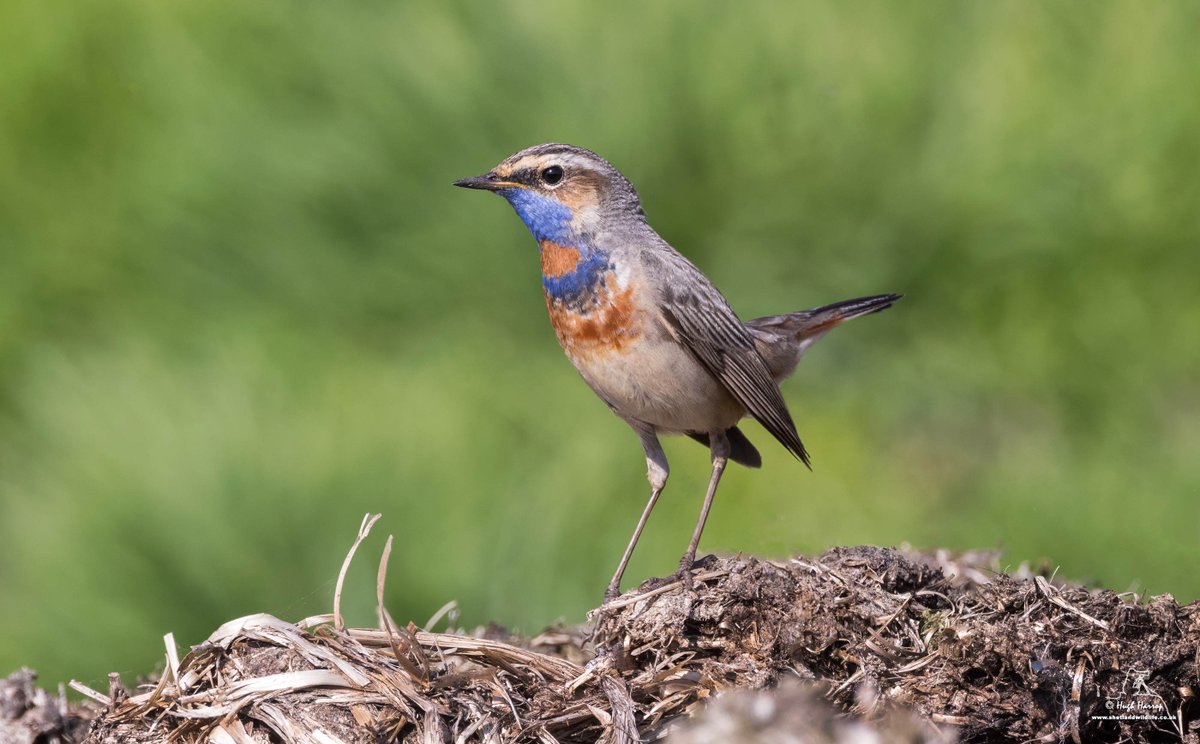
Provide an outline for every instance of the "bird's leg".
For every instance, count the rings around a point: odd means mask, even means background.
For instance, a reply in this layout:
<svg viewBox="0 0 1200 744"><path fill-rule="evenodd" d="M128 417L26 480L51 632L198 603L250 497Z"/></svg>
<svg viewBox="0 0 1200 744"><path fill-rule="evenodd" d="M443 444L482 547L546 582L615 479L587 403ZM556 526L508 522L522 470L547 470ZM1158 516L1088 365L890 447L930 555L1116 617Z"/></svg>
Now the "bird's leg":
<svg viewBox="0 0 1200 744"><path fill-rule="evenodd" d="M724 431L710 433L710 442L712 462L712 473L700 515L688 547L680 562L678 575L685 588L690 590L692 586L692 577L691 572L700 539L713 502L716 491L726 465L730 452L730 444Z"/></svg>
<svg viewBox="0 0 1200 744"><path fill-rule="evenodd" d="M666 483L669 473L668 462L653 428L634 425L635 431L641 440L645 452L647 464L647 476L651 489L651 494L616 571L605 592L605 602L619 596L621 579L647 521Z"/></svg>

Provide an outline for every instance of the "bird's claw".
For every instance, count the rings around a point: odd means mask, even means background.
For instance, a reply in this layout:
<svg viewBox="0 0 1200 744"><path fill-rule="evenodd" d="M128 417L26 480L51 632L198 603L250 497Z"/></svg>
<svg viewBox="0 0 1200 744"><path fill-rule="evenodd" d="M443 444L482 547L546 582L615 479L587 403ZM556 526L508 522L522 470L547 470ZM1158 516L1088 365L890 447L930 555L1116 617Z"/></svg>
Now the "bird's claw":
<svg viewBox="0 0 1200 744"><path fill-rule="evenodd" d="M675 575L685 591L690 594L694 593L695 589L695 584L692 572L694 561L689 560L685 557L681 562Z"/></svg>
<svg viewBox="0 0 1200 744"><path fill-rule="evenodd" d="M619 597L621 593L618 585L609 585L604 594L602 606L606 605Z"/></svg>

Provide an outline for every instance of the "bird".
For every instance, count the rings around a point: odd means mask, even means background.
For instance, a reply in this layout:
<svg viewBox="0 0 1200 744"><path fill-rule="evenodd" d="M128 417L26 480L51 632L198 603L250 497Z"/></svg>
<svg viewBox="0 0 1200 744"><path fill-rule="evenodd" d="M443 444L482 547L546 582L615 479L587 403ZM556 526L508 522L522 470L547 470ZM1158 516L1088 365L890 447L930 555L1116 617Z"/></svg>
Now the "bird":
<svg viewBox="0 0 1200 744"><path fill-rule="evenodd" d="M609 162L586 148L552 142L527 148L511 155L483 175L457 180L454 186L493 192L507 199L538 243L544 299L557 340L580 376L609 408L632 428L644 450L651 493L604 596L606 603L618 596L624 572L669 476L669 465L659 435L684 434L710 449L711 473L698 520L675 576L692 591L695 555L723 473L729 460L751 468L761 467L761 455L737 425L746 415L758 421L784 448L811 469L811 462L779 387L811 345L842 322L889 308L902 296L891 292L743 322L705 274L650 227L635 186Z"/></svg>

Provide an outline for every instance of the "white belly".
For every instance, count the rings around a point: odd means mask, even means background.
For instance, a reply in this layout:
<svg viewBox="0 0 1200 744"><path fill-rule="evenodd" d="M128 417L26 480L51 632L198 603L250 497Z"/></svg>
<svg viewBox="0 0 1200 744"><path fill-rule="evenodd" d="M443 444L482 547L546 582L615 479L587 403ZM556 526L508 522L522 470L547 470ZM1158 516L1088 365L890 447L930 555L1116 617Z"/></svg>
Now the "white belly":
<svg viewBox="0 0 1200 744"><path fill-rule="evenodd" d="M647 423L664 432L705 432L723 430L733 426L745 415L745 410L728 392L692 355L668 337L650 338L643 337L623 351L569 356L585 381L623 417Z"/></svg>

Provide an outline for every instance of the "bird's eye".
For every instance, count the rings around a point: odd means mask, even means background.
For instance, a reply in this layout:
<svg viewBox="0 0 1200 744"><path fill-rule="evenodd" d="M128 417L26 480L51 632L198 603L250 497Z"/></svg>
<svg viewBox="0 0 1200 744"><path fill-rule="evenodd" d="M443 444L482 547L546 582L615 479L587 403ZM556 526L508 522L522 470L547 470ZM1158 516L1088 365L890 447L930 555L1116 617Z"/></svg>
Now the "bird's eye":
<svg viewBox="0 0 1200 744"><path fill-rule="evenodd" d="M562 167L554 164L543 169L540 174L542 180L549 185L554 185L562 180L564 173Z"/></svg>

